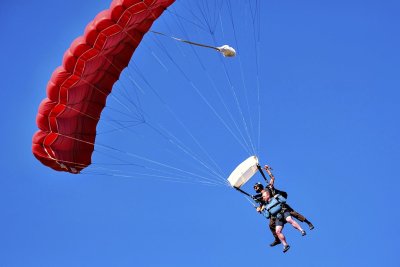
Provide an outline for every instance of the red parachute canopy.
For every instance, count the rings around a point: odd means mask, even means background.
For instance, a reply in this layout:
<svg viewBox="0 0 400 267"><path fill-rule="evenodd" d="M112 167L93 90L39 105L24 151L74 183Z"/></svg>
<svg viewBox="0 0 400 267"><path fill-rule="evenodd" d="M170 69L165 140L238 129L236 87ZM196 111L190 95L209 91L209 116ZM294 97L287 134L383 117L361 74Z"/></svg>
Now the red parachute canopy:
<svg viewBox="0 0 400 267"><path fill-rule="evenodd" d="M108 96L111 92L113 85L119 78L122 71L128 64L136 48L153 23L174 0L113 0L109 9L100 12L93 21L88 24L83 35L74 40L69 49L65 52L62 64L53 73L47 87L47 97L40 105L36 120L39 130L34 134L32 149L34 156L45 165L59 171L78 173L90 164L96 136L96 127Z"/></svg>

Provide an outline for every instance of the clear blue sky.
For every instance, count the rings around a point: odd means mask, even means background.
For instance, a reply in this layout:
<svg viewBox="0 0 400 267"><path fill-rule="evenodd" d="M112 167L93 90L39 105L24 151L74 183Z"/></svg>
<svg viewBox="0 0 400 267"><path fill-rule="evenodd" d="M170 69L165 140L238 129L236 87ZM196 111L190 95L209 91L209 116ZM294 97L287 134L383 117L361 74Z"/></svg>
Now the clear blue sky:
<svg viewBox="0 0 400 267"><path fill-rule="evenodd" d="M108 103L101 123L92 165L81 176L56 172L40 164L31 153L31 138L37 127L35 121L38 105L45 96L46 85L54 69L61 64L63 53L97 13L108 7L110 1L25 1L15 0L1 6L0 19L3 31L0 44L2 53L0 66L2 82L0 113L3 144L0 152L2 171L0 182L0 267L49 266L192 266L272 266L276 265L315 266L399 266L398 241L398 203L400 148L399 106L400 92L400 5L398 1L262 1L257 65L255 61L253 28L248 22L248 10L232 0L231 14L222 6L221 18L207 11L209 22L217 18L215 38L218 44L229 44L237 48L239 57L232 59L221 58L213 51L177 43L168 38L148 34L135 54L129 71L124 72ZM277 187L289 191L289 203L313 222L317 228L303 238L288 225L283 229L292 248L284 255L280 247L270 248L271 237L267 223L242 196L226 186L205 186L201 181L185 183L171 179L184 179L181 170L204 177L202 181L219 182L201 163L213 159L218 166L223 177L228 176L235 166L250 155L216 116L235 128L213 89L213 84L221 93L245 140L253 141L261 162L273 165ZM199 6L180 0L152 28L175 36L212 44L214 40L202 30ZM126 89L134 103L139 103L149 123L115 131L114 120L130 125L112 109L119 109ZM159 165L154 167L154 161L176 168L162 182ZM224 70L228 72L239 101L238 106L232 95ZM260 145L257 133L258 105L261 113ZM237 44L232 29L230 14L234 15ZM120 165L125 160L147 168ZM256 96L258 70L260 85L260 101ZM196 88L215 109L215 113L201 98ZM236 107L241 106L245 123ZM107 150L103 146L111 146L119 152ZM250 183L260 181L262 177L255 177ZM160 136L150 125L162 132Z"/></svg>

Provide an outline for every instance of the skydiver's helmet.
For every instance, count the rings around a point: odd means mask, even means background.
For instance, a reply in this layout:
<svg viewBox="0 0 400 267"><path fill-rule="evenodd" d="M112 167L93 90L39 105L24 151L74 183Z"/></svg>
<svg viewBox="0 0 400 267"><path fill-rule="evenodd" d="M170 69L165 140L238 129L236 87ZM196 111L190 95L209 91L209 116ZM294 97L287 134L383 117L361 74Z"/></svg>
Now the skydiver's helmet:
<svg viewBox="0 0 400 267"><path fill-rule="evenodd" d="M259 182L257 182L253 187L256 192L259 193L264 189L264 186Z"/></svg>

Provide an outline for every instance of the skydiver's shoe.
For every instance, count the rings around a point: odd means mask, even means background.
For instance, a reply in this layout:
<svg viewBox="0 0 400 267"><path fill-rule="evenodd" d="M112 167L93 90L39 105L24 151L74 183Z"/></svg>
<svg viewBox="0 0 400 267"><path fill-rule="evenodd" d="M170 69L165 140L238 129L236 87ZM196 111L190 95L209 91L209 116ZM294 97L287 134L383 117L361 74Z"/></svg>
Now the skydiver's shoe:
<svg viewBox="0 0 400 267"><path fill-rule="evenodd" d="M311 223L308 224L310 230L313 230L314 228L313 224Z"/></svg>
<svg viewBox="0 0 400 267"><path fill-rule="evenodd" d="M283 253L286 253L290 248L289 244L288 246L287 244L285 247L284 245Z"/></svg>
<svg viewBox="0 0 400 267"><path fill-rule="evenodd" d="M301 230L301 235L304 236L306 235L306 231L304 229L302 232Z"/></svg>
<svg viewBox="0 0 400 267"><path fill-rule="evenodd" d="M273 247L281 243L282 242L278 239L276 239L269 245L272 247Z"/></svg>

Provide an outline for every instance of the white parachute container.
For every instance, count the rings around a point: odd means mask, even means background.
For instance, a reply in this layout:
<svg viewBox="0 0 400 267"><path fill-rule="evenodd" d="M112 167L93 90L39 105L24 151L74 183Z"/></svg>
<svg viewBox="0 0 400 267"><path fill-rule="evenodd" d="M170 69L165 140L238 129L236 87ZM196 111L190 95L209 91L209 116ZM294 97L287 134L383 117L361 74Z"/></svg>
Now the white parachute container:
<svg viewBox="0 0 400 267"><path fill-rule="evenodd" d="M249 180L258 170L258 158L255 156L251 156L240 164L235 169L231 174L228 179L228 181L232 187L236 187L239 188Z"/></svg>

